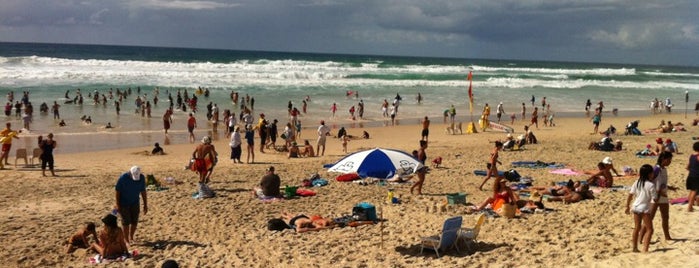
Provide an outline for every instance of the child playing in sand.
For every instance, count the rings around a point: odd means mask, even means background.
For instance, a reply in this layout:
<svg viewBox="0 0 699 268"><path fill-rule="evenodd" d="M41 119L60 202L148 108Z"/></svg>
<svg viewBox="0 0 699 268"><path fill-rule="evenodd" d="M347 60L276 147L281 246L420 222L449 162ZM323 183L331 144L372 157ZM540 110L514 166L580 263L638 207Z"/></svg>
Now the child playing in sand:
<svg viewBox="0 0 699 268"><path fill-rule="evenodd" d="M88 236L92 235L94 240L97 241L96 227L93 222L86 222L84 226L75 233L67 240L68 244L66 248L66 253L70 253L79 248L88 248L90 244L88 240Z"/></svg>
<svg viewBox="0 0 699 268"><path fill-rule="evenodd" d="M349 141L349 139L348 135L344 135L342 136L342 140L343 152L346 153L347 153L347 145Z"/></svg>
<svg viewBox="0 0 699 268"><path fill-rule="evenodd" d="M651 165L645 164L639 170L639 178L631 187L627 201L625 213L629 215L632 211L634 215L634 229L632 234L633 252L639 252L638 248L639 236L643 236L641 238L643 242L643 252L648 252L650 242L653 232L651 213L651 203L654 203L658 201L658 197L655 186L653 182L654 177L653 168ZM632 198L633 200L633 204L631 204ZM644 230L641 230L642 226Z"/></svg>
<svg viewBox="0 0 699 268"><path fill-rule="evenodd" d="M103 229L99 234L99 242L92 244L91 248L100 254L104 259L110 259L118 257L129 252L125 240L124 233L117 223L117 217L111 214L107 214L101 221L105 224Z"/></svg>

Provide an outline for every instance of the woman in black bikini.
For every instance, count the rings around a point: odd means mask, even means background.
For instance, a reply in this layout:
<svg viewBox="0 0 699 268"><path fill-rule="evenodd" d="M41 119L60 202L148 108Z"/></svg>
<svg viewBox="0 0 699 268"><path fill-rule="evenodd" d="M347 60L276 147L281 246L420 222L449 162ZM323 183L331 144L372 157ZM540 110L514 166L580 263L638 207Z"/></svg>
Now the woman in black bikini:
<svg viewBox="0 0 699 268"><path fill-rule="evenodd" d="M309 217L303 214L299 214L295 215L287 212L282 212L282 220L287 223L289 227L299 232L316 231L328 228L334 227L334 223L332 220L323 218L323 217L316 215Z"/></svg>

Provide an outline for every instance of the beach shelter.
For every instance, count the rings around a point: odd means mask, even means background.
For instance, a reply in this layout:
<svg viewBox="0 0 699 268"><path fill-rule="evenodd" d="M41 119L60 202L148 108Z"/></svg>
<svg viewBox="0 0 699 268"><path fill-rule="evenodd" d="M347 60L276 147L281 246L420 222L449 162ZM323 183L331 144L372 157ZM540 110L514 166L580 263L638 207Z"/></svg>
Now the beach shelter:
<svg viewBox="0 0 699 268"><path fill-rule="evenodd" d="M328 172L351 173L358 173L360 177L364 178L368 177L379 178L392 178L398 171L398 174L412 174L424 166L410 154L398 150L377 148L373 149L357 152L344 157L334 164L326 165Z"/></svg>

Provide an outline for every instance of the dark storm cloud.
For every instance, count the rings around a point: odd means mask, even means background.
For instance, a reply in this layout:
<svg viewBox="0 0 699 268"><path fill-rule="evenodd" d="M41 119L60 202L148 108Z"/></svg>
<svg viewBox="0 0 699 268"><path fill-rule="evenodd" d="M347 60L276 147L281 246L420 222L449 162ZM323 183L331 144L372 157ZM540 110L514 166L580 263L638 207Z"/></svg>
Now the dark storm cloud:
<svg viewBox="0 0 699 268"><path fill-rule="evenodd" d="M523 0L519 1L365 1L309 0L303 1L265 0L229 1L224 0L190 1L185 0L71 1L0 0L0 41L87 43L289 51L336 53L392 54L398 55L550 60L601 61L661 64L697 65L699 54L695 52L699 44L699 24L695 17L699 9L699 1L624 1L620 0L560 1Z"/></svg>

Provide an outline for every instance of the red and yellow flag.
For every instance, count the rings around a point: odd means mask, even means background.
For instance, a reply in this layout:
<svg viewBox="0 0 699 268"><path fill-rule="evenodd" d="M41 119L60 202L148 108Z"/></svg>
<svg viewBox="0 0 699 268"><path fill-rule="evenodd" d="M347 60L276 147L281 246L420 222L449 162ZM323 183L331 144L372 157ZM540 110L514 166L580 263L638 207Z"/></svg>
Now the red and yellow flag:
<svg viewBox="0 0 699 268"><path fill-rule="evenodd" d="M468 97L469 95L469 103L470 113L473 113L473 102L472 83L472 73L470 70L468 75L467 78L467 79L469 82Z"/></svg>

